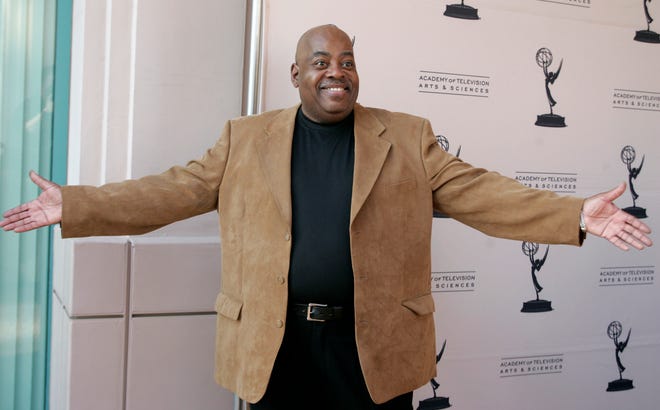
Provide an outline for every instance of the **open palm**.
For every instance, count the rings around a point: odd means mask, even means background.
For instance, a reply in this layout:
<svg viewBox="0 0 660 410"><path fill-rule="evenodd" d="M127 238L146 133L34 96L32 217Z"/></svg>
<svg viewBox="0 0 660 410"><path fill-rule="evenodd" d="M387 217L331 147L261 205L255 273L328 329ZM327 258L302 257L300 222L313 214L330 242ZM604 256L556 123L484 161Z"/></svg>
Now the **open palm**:
<svg viewBox="0 0 660 410"><path fill-rule="evenodd" d="M0 228L6 231L13 231L18 233L28 231L61 222L62 212L62 197L60 185L45 179L32 170L29 175L31 179L43 192L36 199L9 210L2 215L4 219L0 220Z"/></svg>
<svg viewBox="0 0 660 410"><path fill-rule="evenodd" d="M598 194L586 199L583 208L584 216L588 232L606 239L619 248L624 250L628 250L630 245L640 250L653 244L648 235L651 231L648 226L635 217L619 209L613 202L617 198L625 191L626 185L623 183L610 191Z"/></svg>

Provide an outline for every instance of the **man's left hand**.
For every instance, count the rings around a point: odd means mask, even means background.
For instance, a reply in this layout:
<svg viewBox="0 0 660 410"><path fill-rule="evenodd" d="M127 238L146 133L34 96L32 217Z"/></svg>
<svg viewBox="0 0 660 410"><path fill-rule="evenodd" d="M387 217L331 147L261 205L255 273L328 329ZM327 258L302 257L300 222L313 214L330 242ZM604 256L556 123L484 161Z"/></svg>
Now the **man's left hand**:
<svg viewBox="0 0 660 410"><path fill-rule="evenodd" d="M646 235L651 233L651 229L637 218L618 208L613 202L617 198L626 191L626 184L622 183L612 190L595 195L586 199L583 205L583 214L587 232L606 239L619 248L623 250L628 250L630 246L634 247L641 250L652 245L652 240Z"/></svg>

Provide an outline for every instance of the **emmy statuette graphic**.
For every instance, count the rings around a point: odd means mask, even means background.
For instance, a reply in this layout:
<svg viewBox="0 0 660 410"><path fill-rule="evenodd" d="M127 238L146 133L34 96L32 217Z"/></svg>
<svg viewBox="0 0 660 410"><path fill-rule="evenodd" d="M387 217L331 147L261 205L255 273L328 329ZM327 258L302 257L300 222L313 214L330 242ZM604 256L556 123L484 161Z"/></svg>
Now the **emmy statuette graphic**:
<svg viewBox="0 0 660 410"><path fill-rule="evenodd" d="M448 152L449 148L449 142L447 138L445 136L441 135L436 135L436 140L437 142L445 152ZM433 217L438 218L448 218L448 216L440 212L434 210L433 213ZM457 151L456 156L457 157L459 157L461 149L460 145Z"/></svg>
<svg viewBox="0 0 660 410"><path fill-rule="evenodd" d="M544 264L548 255L549 245L547 245L545 253L542 259L534 259L534 257L538 251L539 247L539 244L526 241L522 243L522 250L524 254L528 256L531 263L531 274L536 293L536 299L524 302L521 312L530 313L544 312L552 310L551 303L550 301L539 299L539 294L543 288L539 283L537 279L536 272L539 271Z"/></svg>
<svg viewBox="0 0 660 410"><path fill-rule="evenodd" d="M437 410L446 408L451 407L448 397L441 397L437 396L437 391L440 385L434 378L430 381L433 391L433 397L425 399L420 401L417 410ZM436 357L436 363L438 363L443 355L446 345L446 339L439 353Z"/></svg>
<svg viewBox="0 0 660 410"><path fill-rule="evenodd" d="M622 210L638 218L646 218L647 216L645 208L636 206L636 201L639 196L634 188L633 181L640 173L644 162L645 156L642 157L639 167L635 168L631 166L636 158L636 153L633 147L628 145L622 148L620 156L622 161L626 164L628 171L628 176L629 186L633 201L633 206L627 207Z"/></svg>
<svg viewBox="0 0 660 410"><path fill-rule="evenodd" d="M464 0L462 0L460 4L455 4L447 5L444 14L445 16L464 19L475 20L479 19L478 13L478 9L472 7L464 4Z"/></svg>
<svg viewBox="0 0 660 410"><path fill-rule="evenodd" d="M545 77L545 88L548 101L550 108L550 113L546 114L537 115L537 120L534 125L549 127L566 127L565 118L559 115L553 113L553 107L557 104L552 95L550 89L550 85L554 83L558 77L562 67L563 59L562 59L556 72L548 71L549 66L552 64L553 60L552 52L547 48L543 47L538 50L536 54L536 61L539 66L542 67Z"/></svg>
<svg viewBox="0 0 660 410"><path fill-rule="evenodd" d="M630 337L631 330L630 328L625 342L619 341L619 337L622 333L622 324L618 321L614 321L609 324L607 331L608 337L613 340L616 350L615 356L619 372L619 379L609 382L606 391L618 391L629 390L634 388L632 380L623 378L621 373L626 369L621 362L619 354L623 352L627 345Z"/></svg>
<svg viewBox="0 0 660 410"><path fill-rule="evenodd" d="M660 43L660 34L655 32L650 29L650 25L654 20L649 13L648 4L652 0L642 0L646 19L647 23L647 30L638 30L635 35L634 40L642 42L651 43Z"/></svg>

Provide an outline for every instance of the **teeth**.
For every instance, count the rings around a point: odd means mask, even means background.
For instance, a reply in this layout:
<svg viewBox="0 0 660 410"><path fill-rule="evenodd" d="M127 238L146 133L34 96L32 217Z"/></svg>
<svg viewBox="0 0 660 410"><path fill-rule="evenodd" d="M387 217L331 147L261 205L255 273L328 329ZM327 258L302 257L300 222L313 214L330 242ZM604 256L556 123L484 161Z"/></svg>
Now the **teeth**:
<svg viewBox="0 0 660 410"><path fill-rule="evenodd" d="M334 91L341 91L345 90L343 88L335 87L330 87L332 88L327 88L327 90Z"/></svg>

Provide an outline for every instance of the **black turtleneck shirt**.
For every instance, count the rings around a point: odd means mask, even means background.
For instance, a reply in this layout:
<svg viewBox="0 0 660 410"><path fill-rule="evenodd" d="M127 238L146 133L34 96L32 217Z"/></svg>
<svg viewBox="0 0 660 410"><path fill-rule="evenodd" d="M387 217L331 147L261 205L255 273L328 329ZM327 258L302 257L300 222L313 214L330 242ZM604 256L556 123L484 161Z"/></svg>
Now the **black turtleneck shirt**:
<svg viewBox="0 0 660 410"><path fill-rule="evenodd" d="M293 217L292 242L289 277L289 295L293 303L317 303L349 306L353 305L353 274L351 262L349 227L354 161L354 117L352 112L345 120L335 124L320 124L307 119L299 108L296 119L293 138L291 168L292 213Z"/></svg>

